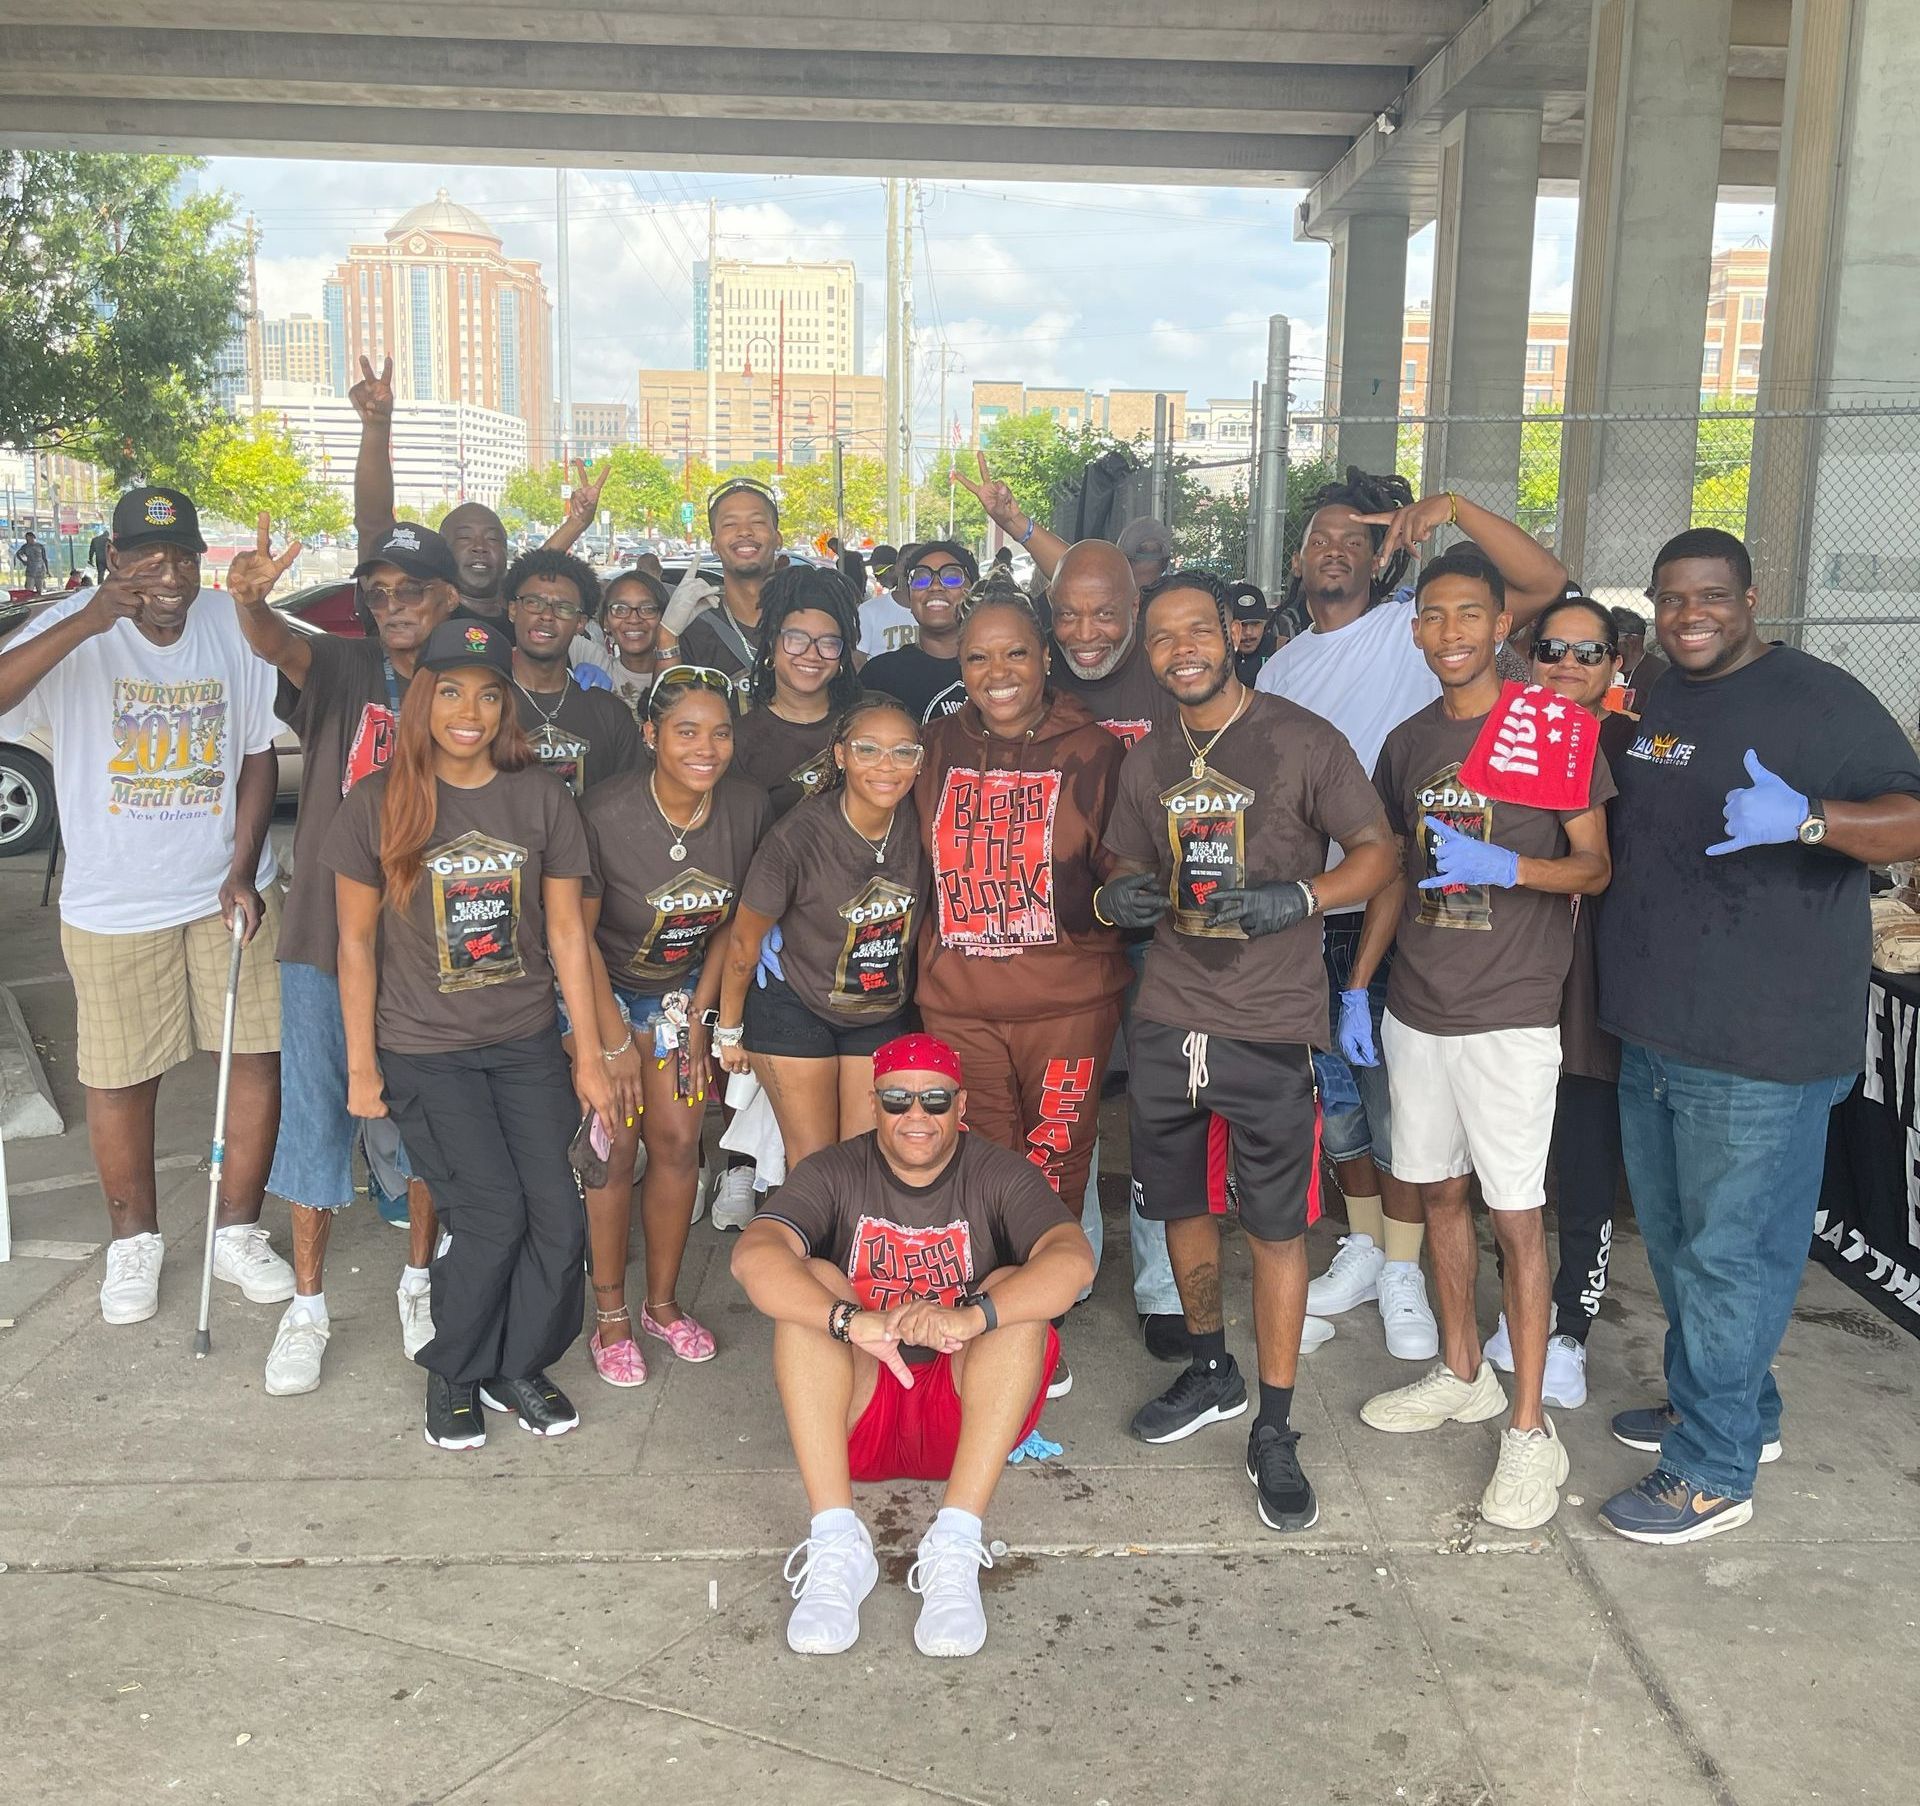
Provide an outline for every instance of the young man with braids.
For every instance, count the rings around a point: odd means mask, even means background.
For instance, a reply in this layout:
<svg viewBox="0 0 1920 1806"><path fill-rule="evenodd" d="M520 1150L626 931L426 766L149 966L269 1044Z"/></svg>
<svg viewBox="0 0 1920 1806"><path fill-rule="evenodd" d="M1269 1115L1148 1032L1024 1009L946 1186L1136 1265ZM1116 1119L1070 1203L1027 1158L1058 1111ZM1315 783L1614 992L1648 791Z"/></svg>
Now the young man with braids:
<svg viewBox="0 0 1920 1806"><path fill-rule="evenodd" d="M1396 590L1414 551L1439 528L1453 526L1477 541L1504 579L1515 632L1564 589L1567 574L1557 560L1515 524L1450 493L1415 501L1405 480L1349 469L1345 483L1328 485L1315 495L1292 571L1306 627L1276 649L1259 674L1256 687L1323 716L1344 734L1365 770L1372 772L1389 731L1440 696L1441 686L1415 643L1413 595ZM1392 1176L1390 1092L1383 1066L1354 1066L1360 1104L1327 1116L1323 1137L1347 1203L1349 1230L1331 1266L1309 1289L1308 1310L1317 1321L1378 1299L1389 1351L1401 1360L1432 1360L1440 1341L1419 1263L1425 1227L1416 1191ZM1377 1043L1385 1008L1387 967L1369 988L1349 987L1363 919L1359 908L1335 908L1326 923L1325 961L1343 1054L1362 1023Z"/></svg>

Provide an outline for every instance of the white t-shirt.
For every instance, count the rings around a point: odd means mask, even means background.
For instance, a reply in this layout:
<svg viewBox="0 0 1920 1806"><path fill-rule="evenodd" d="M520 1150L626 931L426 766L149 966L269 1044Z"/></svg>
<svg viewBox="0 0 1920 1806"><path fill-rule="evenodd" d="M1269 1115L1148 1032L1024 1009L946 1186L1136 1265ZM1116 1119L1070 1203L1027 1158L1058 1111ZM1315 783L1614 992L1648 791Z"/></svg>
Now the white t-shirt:
<svg viewBox="0 0 1920 1806"><path fill-rule="evenodd" d="M865 657L871 658L906 645L917 643L918 625L912 614L888 592L862 602L859 611L861 631L858 650Z"/></svg>
<svg viewBox="0 0 1920 1806"><path fill-rule="evenodd" d="M60 901L63 921L90 932L121 935L178 926L214 913L233 857L237 784L243 757L272 748L278 726L272 709L277 673L244 642L231 600L222 592L204 590L190 608L180 640L157 646L126 619L70 651L18 707L0 716L0 736L16 739L37 731L48 735L67 862ZM22 645L83 608L94 592L83 589L50 607L8 644ZM263 846L256 882L263 889L278 874L270 835Z"/></svg>
<svg viewBox="0 0 1920 1806"><path fill-rule="evenodd" d="M1349 625L1331 632L1307 631L1277 648L1257 676L1255 689L1283 697L1329 721L1346 736L1362 766L1371 777L1386 737L1397 725L1440 696L1441 686L1413 641L1414 602L1404 591L1374 606ZM1329 870L1344 856L1337 847L1330 850Z"/></svg>

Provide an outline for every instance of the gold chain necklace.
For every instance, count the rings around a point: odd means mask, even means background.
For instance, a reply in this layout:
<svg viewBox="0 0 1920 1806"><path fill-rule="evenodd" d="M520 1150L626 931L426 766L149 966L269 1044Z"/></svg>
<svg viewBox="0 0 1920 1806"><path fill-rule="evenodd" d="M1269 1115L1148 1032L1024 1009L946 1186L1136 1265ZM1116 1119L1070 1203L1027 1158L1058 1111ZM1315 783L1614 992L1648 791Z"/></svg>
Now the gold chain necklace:
<svg viewBox="0 0 1920 1806"><path fill-rule="evenodd" d="M1250 703L1252 692L1243 685L1241 698L1229 720L1213 733L1204 746L1198 745L1187 724L1183 713L1181 717L1181 730L1189 750L1193 755L1191 767L1192 776L1197 779L1205 774L1208 756L1221 738L1243 715Z"/></svg>

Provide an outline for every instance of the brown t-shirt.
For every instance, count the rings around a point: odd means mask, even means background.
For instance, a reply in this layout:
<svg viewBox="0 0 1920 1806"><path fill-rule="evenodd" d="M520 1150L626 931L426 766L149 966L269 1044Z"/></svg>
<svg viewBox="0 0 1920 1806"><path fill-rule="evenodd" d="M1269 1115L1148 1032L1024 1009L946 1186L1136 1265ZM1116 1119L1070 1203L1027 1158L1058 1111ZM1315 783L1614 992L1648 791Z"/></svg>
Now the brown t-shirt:
<svg viewBox="0 0 1920 1806"><path fill-rule="evenodd" d="M1320 922L1307 919L1284 931L1250 940L1239 927L1212 927L1203 913L1213 891L1317 876L1326 869L1328 841L1342 841L1380 818L1381 804L1344 735L1323 719L1279 697L1255 693L1244 716L1211 744L1202 776L1194 777L1191 753L1178 729L1154 733L1127 754L1104 844L1118 860L1149 866L1164 882L1174 905L1155 930L1134 1011L1149 1021L1251 1042L1328 1045L1328 1000Z"/></svg>
<svg viewBox="0 0 1920 1806"><path fill-rule="evenodd" d="M731 615L723 599L716 607L699 613L680 631L678 662L715 669L731 677L738 677L749 670L760 643L761 626L745 628Z"/></svg>
<svg viewBox="0 0 1920 1806"><path fill-rule="evenodd" d="M1178 704L1153 675L1138 634L1116 670L1095 681L1079 676L1070 659L1057 645L1052 648L1050 685L1082 702L1097 721L1129 750L1158 727L1178 735Z"/></svg>
<svg viewBox="0 0 1920 1806"><path fill-rule="evenodd" d="M384 767L393 749L398 699L405 695L409 680L394 672L388 689L389 664L377 640L317 636L310 641L312 660L306 684L298 689L281 677L274 710L300 738L303 758L293 845L293 878L286 901L278 948L279 961L308 965L329 973L336 971L338 936L333 873L321 856L329 831L352 787Z"/></svg>
<svg viewBox="0 0 1920 1806"><path fill-rule="evenodd" d="M1605 897L1576 899L1573 951L1562 995L1561 1033L1563 1073L1616 1083L1621 1069L1619 1039L1599 1027L1597 1001L1596 914ZM1600 750L1608 762L1624 757L1638 727L1636 718L1612 712L1601 719Z"/></svg>
<svg viewBox="0 0 1920 1806"><path fill-rule="evenodd" d="M827 1260L848 1276L856 1295L867 1309L886 1310L916 1298L933 1298L948 1306L998 1268L1025 1264L1037 1240L1059 1225L1076 1221L1035 1165L975 1133L960 1134L951 1160L931 1184L914 1188L896 1177L878 1148L875 1131L826 1147L800 1161L758 1214L785 1224L801 1236L808 1257ZM934 1358L931 1349L903 1348L907 1361L922 1365Z"/></svg>
<svg viewBox="0 0 1920 1806"><path fill-rule="evenodd" d="M596 939L614 985L648 997L690 985L704 958L711 935L731 917L755 847L772 823L765 793L729 774L716 784L707 816L684 840L666 823L653 798L647 773L626 773L591 791L581 804L593 869L587 892L601 899ZM678 843L686 848L684 859L671 858L669 848Z"/></svg>
<svg viewBox="0 0 1920 1806"><path fill-rule="evenodd" d="M1390 826L1404 841L1407 884L1387 1005L1399 1020L1430 1035L1459 1035L1499 1029L1556 1026L1573 946L1573 908L1569 896L1474 884L1422 892L1418 881L1436 875L1427 813L1462 831L1530 858L1564 858L1569 847L1563 824L1585 811L1556 812L1492 801L1464 787L1458 774L1487 717L1456 721L1446 715L1444 697L1426 706L1389 733L1373 778ZM1616 792L1604 754L1597 754L1590 782L1590 808L1608 801Z"/></svg>
<svg viewBox="0 0 1920 1806"><path fill-rule="evenodd" d="M728 775L751 782L768 793L776 820L805 797L819 793L832 770L831 742L835 724L834 710L815 723L794 723L776 714L768 705L748 709L735 726L733 759Z"/></svg>
<svg viewBox="0 0 1920 1806"><path fill-rule="evenodd" d="M547 954L541 888L544 877L587 878L588 851L577 808L563 787L537 767L500 773L478 790L436 785L436 822L406 914L382 908L375 1036L379 1047L405 1053L435 1053L495 1045L540 1033L555 1023L554 974ZM385 888L380 861L380 809L388 778L383 772L356 786L340 809L320 855L330 870L370 887Z"/></svg>
<svg viewBox="0 0 1920 1806"><path fill-rule="evenodd" d="M930 869L911 795L900 801L880 859L843 816L839 791L804 800L774 827L756 851L741 892L742 903L780 923L783 940L781 960L786 980L808 1009L827 1020L880 1021L901 1013L913 996L913 936L927 897Z"/></svg>
<svg viewBox="0 0 1920 1806"><path fill-rule="evenodd" d="M633 711L606 689L584 690L569 677L564 691L530 694L517 683L513 686L518 719L531 740L536 758L578 797L605 780L644 765L644 747Z"/></svg>

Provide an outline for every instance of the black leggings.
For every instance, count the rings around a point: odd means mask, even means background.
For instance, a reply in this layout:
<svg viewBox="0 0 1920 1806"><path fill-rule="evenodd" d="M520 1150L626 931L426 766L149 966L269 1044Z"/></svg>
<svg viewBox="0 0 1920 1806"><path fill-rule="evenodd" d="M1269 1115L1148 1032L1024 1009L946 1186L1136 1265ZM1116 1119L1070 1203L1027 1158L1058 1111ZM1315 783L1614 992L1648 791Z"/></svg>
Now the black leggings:
<svg viewBox="0 0 1920 1806"><path fill-rule="evenodd" d="M1559 1259L1551 1296L1557 1309L1555 1331L1584 1345L1606 1289L1614 1208L1622 1167L1622 1158L1617 1083L1563 1073L1559 1081L1551 1152L1556 1170Z"/></svg>

